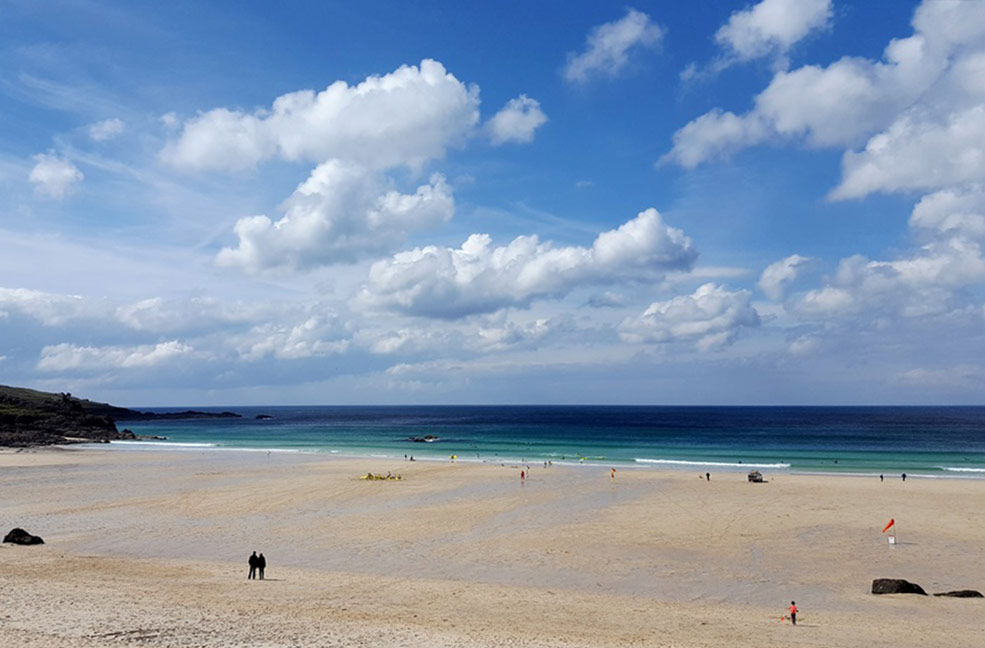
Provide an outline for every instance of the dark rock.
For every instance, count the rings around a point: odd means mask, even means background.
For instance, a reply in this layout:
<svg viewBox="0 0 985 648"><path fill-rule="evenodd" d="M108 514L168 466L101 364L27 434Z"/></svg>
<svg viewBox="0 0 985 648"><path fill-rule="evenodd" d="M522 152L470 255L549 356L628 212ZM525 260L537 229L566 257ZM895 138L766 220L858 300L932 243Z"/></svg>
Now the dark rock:
<svg viewBox="0 0 985 648"><path fill-rule="evenodd" d="M255 417L256 420L269 420L274 418L273 416L265 414L257 414Z"/></svg>
<svg viewBox="0 0 985 648"><path fill-rule="evenodd" d="M174 420L197 419L232 418L241 418L241 415L230 411L217 412L209 412L194 410L187 410L178 412L143 412L131 411L127 414L118 415L117 418L123 420Z"/></svg>
<svg viewBox="0 0 985 648"><path fill-rule="evenodd" d="M927 595L923 588L917 584L901 579L890 579L882 578L873 580L871 591L874 594L912 594Z"/></svg>
<svg viewBox="0 0 985 648"><path fill-rule="evenodd" d="M3 543L8 543L24 545L31 545L44 544L43 538L31 534L20 528L13 528L3 539Z"/></svg>
<svg viewBox="0 0 985 648"><path fill-rule="evenodd" d="M965 598L985 598L982 593L976 590L969 590L960 590L936 593L935 592L934 596Z"/></svg>

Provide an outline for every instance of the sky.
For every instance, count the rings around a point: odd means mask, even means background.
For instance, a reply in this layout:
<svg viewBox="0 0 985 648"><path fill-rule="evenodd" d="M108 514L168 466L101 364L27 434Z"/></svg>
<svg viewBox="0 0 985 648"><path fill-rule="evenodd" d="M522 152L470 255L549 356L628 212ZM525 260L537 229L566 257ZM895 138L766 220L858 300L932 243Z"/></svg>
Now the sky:
<svg viewBox="0 0 985 648"><path fill-rule="evenodd" d="M636 404L693 405L985 404L985 1L798 0L609 3L593 1L281 3L257 2L0 0L0 383L58 391L129 406L347 404Z"/></svg>

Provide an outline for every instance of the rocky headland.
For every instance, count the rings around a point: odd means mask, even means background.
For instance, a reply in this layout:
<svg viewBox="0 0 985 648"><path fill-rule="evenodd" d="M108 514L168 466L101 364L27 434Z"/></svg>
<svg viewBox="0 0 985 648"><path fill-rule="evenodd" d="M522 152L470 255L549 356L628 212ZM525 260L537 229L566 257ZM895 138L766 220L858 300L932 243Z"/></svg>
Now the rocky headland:
<svg viewBox="0 0 985 648"><path fill-rule="evenodd" d="M240 416L232 412L215 413L190 410L178 412L143 412L77 398L68 393L52 393L0 385L0 447L23 447L75 443L108 442L114 440L138 439L130 430L117 428L117 421L141 421L161 419L231 418Z"/></svg>

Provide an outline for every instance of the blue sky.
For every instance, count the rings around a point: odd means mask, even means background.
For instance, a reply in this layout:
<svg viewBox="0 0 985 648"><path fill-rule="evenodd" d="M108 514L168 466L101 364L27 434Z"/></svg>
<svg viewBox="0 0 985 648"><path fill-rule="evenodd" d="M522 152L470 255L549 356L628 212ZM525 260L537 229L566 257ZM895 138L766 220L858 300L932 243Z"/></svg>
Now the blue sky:
<svg viewBox="0 0 985 648"><path fill-rule="evenodd" d="M643 2L352 3L7 2L0 10L0 381L128 404L521 403L769 404L982 403L985 369L985 3L804 0L687 3Z"/></svg>

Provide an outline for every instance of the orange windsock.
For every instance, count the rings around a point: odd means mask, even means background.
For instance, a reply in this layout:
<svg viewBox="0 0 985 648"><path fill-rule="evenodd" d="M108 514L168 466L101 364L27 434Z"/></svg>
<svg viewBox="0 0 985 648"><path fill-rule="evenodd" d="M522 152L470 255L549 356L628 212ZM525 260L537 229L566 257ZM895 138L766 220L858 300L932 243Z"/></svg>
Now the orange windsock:
<svg viewBox="0 0 985 648"><path fill-rule="evenodd" d="M892 518L890 520L881 531L884 533L889 529L895 525L895 520L896 519Z"/></svg>

